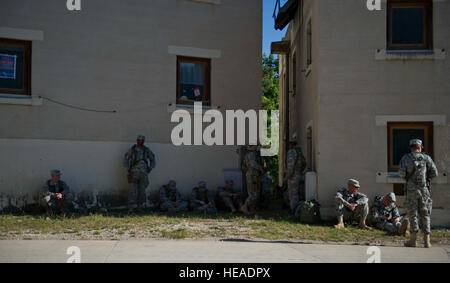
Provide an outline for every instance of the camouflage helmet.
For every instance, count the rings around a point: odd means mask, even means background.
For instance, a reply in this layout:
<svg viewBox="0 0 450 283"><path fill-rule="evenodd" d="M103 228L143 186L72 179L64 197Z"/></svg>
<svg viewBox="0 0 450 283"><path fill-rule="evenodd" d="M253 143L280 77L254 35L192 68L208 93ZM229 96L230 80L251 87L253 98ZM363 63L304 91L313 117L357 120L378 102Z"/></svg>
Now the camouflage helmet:
<svg viewBox="0 0 450 283"><path fill-rule="evenodd" d="M50 172L51 175L60 176L62 175L61 171L56 169L52 170Z"/></svg>
<svg viewBox="0 0 450 283"><path fill-rule="evenodd" d="M231 179L229 179L225 181L225 184L228 185L234 185L234 181Z"/></svg>
<svg viewBox="0 0 450 283"><path fill-rule="evenodd" d="M350 179L349 181L348 179L348 185L355 186L353 187L360 188L360 183L359 181L354 179Z"/></svg>
<svg viewBox="0 0 450 283"><path fill-rule="evenodd" d="M172 180L170 181L169 182L169 186L173 188L176 188L177 185L176 181Z"/></svg>
<svg viewBox="0 0 450 283"><path fill-rule="evenodd" d="M295 133L290 137L289 142L292 143L297 143L297 133Z"/></svg>
<svg viewBox="0 0 450 283"><path fill-rule="evenodd" d="M200 183L199 181L198 188L202 189L206 189L207 185L206 182L202 181Z"/></svg>
<svg viewBox="0 0 450 283"><path fill-rule="evenodd" d="M422 140L418 139L414 139L410 141L410 146L423 146L423 144Z"/></svg>
<svg viewBox="0 0 450 283"><path fill-rule="evenodd" d="M147 138L143 135L139 135L136 140L139 141L145 141L146 139Z"/></svg>
<svg viewBox="0 0 450 283"><path fill-rule="evenodd" d="M386 196L386 197L390 204L391 203L396 203L396 197L395 193L391 193Z"/></svg>

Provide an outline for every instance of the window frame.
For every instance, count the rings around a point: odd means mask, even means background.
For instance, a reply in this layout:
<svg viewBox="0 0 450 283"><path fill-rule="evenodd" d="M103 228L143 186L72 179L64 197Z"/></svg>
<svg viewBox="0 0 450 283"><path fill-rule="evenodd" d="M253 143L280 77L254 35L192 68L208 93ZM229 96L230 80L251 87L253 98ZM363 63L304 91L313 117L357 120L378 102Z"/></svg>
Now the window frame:
<svg viewBox="0 0 450 283"><path fill-rule="evenodd" d="M433 0L388 0L387 16L387 50L433 50ZM425 7L424 38L424 44L393 44L392 41L393 37L392 30L392 13L393 9L398 7L407 8L421 7Z"/></svg>
<svg viewBox="0 0 450 283"><path fill-rule="evenodd" d="M23 69L23 89L0 88L0 93L8 94L23 95L27 95L32 96L31 89L31 68L32 60L31 62L32 54L32 41L4 38L0 38L0 46L11 46L24 48Z"/></svg>
<svg viewBox="0 0 450 283"><path fill-rule="evenodd" d="M182 56L177 56L177 85L176 90L177 88L176 100L177 104L182 105L194 105L195 101L190 101L180 100L180 80L181 76L180 71L180 63L191 63L200 64L204 65L204 91L203 98L202 102L204 106L211 106L211 59L207 58L202 58Z"/></svg>
<svg viewBox="0 0 450 283"><path fill-rule="evenodd" d="M312 18L309 18L308 22L307 20L306 31L306 39L307 37L306 44L306 66L308 67L312 65L313 61L312 46L313 48L313 39L312 22Z"/></svg>
<svg viewBox="0 0 450 283"><path fill-rule="evenodd" d="M297 55L296 50L293 54L292 61L292 66L293 70L292 74L293 80L292 79L293 89L293 93L292 95L293 97L296 96L297 92Z"/></svg>
<svg viewBox="0 0 450 283"><path fill-rule="evenodd" d="M425 138L424 142L425 146L424 151L431 156L435 155L434 154L434 122L389 122L388 125L388 168L389 172L398 172L399 166L393 164L394 160L393 147L393 131L397 129L409 129L418 130L416 129L424 130L425 134L424 133Z"/></svg>

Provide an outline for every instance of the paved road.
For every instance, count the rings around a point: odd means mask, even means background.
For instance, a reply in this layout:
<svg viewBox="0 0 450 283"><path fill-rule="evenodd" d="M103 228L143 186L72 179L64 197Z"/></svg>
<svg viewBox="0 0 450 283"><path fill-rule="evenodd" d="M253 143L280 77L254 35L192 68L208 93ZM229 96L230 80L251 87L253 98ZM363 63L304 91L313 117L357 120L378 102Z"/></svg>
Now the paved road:
<svg viewBox="0 0 450 283"><path fill-rule="evenodd" d="M143 240L139 241L0 241L0 262L65 263L71 256L66 254L68 248L72 246L80 247L81 253L81 263L115 263L119 262L130 263L304 263L367 262L368 258L367 251L368 247L360 246L349 246L295 243L259 242L213 241L194 241ZM414 249L395 247L380 247L381 253L381 263L416 262L433 263L440 262L449 263L450 259L446 249L438 247L431 249Z"/></svg>

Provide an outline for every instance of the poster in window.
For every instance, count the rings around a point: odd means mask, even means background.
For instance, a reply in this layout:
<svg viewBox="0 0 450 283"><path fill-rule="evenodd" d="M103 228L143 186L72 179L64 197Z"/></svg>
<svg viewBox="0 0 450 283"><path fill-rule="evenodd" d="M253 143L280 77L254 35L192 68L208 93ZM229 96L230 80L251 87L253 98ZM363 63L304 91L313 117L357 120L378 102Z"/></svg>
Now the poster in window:
<svg viewBox="0 0 450 283"><path fill-rule="evenodd" d="M15 80L16 78L16 65L17 57L16 55L0 54L0 78L5 79L11 79Z"/></svg>

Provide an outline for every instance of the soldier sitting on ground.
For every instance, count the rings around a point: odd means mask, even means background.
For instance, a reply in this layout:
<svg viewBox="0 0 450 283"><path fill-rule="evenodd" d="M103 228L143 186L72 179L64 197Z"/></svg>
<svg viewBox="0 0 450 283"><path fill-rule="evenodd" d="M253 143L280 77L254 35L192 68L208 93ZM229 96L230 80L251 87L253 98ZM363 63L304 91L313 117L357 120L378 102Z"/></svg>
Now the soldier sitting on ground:
<svg viewBox="0 0 450 283"><path fill-rule="evenodd" d="M226 183L225 187L220 187L219 190L219 196L222 200L224 202L225 206L229 208L233 214L238 212L241 208L242 204L243 205L240 192L236 191L233 187L234 185L234 181L232 180L227 180Z"/></svg>
<svg viewBox="0 0 450 283"><path fill-rule="evenodd" d="M176 182L172 180L169 184L165 185L160 188L160 200L161 204L159 209L164 212L167 211L171 213L186 212L188 205L188 203L182 199L180 192L178 191Z"/></svg>
<svg viewBox="0 0 450 283"><path fill-rule="evenodd" d="M360 182L351 178L348 182L348 187L344 188L337 192L335 199L336 199L336 207L338 219L338 223L335 227L336 229L340 229L344 228L344 217L346 221L359 220L359 225L361 229L371 230L371 228L366 225L366 220L369 213L369 207L368 200L367 196L359 192L360 186Z"/></svg>
<svg viewBox="0 0 450 283"><path fill-rule="evenodd" d="M209 191L207 188L206 182L203 181L199 182L199 183L197 187L193 188L191 196L191 203L190 205L193 210L197 212L204 213L208 213L212 214L217 213L217 210L214 203L209 195Z"/></svg>
<svg viewBox="0 0 450 283"><path fill-rule="evenodd" d="M401 217L398 209L396 203L396 197L394 193L391 193L383 197L376 197L375 201L370 213L369 218L369 222L377 228L388 232L392 234L398 234L404 237L407 231L409 222Z"/></svg>
<svg viewBox="0 0 450 283"><path fill-rule="evenodd" d="M62 175L60 170L51 170L51 179L46 182L43 189L43 197L41 201L41 204L44 208L48 216L50 217L57 214L64 215L68 213L68 207L71 202L71 196L69 188L67 184L61 180L61 175Z"/></svg>

